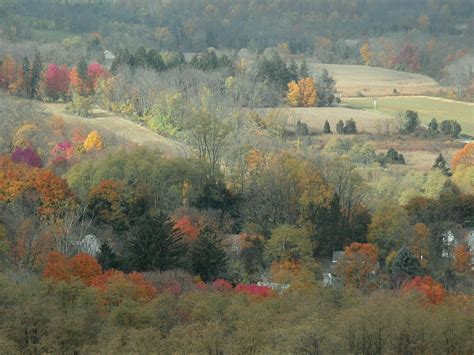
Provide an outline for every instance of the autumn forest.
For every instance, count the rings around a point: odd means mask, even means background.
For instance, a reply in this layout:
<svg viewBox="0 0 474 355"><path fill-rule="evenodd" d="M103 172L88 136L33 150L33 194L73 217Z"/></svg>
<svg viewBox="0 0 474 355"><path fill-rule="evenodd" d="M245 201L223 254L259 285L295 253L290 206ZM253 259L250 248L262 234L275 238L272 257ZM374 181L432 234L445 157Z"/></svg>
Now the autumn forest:
<svg viewBox="0 0 474 355"><path fill-rule="evenodd" d="M0 0L0 354L472 354L474 350L474 96L473 3L466 0L195 0Z"/></svg>

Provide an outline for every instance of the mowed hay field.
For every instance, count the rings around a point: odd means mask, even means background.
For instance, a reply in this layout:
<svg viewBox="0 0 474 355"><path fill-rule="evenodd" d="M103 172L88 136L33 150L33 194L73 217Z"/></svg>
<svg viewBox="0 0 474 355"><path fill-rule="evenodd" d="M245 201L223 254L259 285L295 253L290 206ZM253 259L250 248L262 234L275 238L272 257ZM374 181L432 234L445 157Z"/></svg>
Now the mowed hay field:
<svg viewBox="0 0 474 355"><path fill-rule="evenodd" d="M343 97L354 97L361 93L366 96L383 96L394 95L394 88L400 95L420 95L428 93L437 93L443 88L433 79L424 75L398 71L382 68L359 65L350 65L328 64L314 63L308 62L308 65L313 74L319 74L325 67L336 81L336 89Z"/></svg>
<svg viewBox="0 0 474 355"><path fill-rule="evenodd" d="M474 103L469 103L450 100L439 98L423 96L395 97L381 97L377 98L377 112L393 116L399 112L410 110L417 111L423 123L427 125L432 118L436 118L439 122L445 119L452 119L456 120L460 123L465 134L474 135ZM367 110L366 112L374 113L373 101L373 97L368 98L351 98L343 99L343 103L359 109Z"/></svg>
<svg viewBox="0 0 474 355"><path fill-rule="evenodd" d="M345 121L351 118L356 122L358 131L363 132L377 133L377 129L384 125L386 121L390 119L392 116L381 113L368 112L363 110L333 107L315 107L313 108L283 108L277 109L288 117L287 121L290 127L295 126L298 120L307 124L310 131L313 132L318 132L323 130L323 127L326 120L329 122L332 131L336 133L336 125L339 120ZM263 111L269 111L267 109Z"/></svg>

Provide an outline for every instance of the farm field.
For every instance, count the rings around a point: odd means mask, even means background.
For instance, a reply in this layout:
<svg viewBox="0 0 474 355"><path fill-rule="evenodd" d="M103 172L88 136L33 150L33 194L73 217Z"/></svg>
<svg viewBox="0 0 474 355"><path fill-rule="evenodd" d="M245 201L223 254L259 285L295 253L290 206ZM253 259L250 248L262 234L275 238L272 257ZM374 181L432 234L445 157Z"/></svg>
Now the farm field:
<svg viewBox="0 0 474 355"><path fill-rule="evenodd" d="M376 133L378 127L381 127L387 120L391 118L391 115L380 113L369 112L361 110L347 108L327 107L316 107L312 108L281 108L279 110L289 117L288 122L289 126L294 126L298 120L302 121L308 125L309 130L313 132L322 131L326 119L330 123L331 129L335 133L337 121L341 120L345 121L352 118L356 121L358 131L364 132Z"/></svg>
<svg viewBox="0 0 474 355"><path fill-rule="evenodd" d="M85 125L91 129L101 130L110 132L130 142L140 145L144 145L156 148L167 157L179 157L187 155L188 151L186 146L175 141L157 134L146 128L136 124L122 117L106 111L97 109L93 110L91 118L84 118L68 113L65 109L66 105L57 103L44 103L43 106L46 111L52 114L56 114L61 116L68 122L80 123Z"/></svg>
<svg viewBox="0 0 474 355"><path fill-rule="evenodd" d="M450 100L439 98L435 98L423 96L406 96L404 97L385 97L377 98L377 113L387 114L392 116L397 113L410 109L418 112L423 123L426 124L433 118L440 120L449 119L456 119L461 125L465 134L474 135L474 104ZM343 99L343 103L347 104L355 108L365 110L374 114L373 102L373 98L366 97L364 98L351 98Z"/></svg>
<svg viewBox="0 0 474 355"><path fill-rule="evenodd" d="M366 96L386 96L394 94L393 90L396 89L399 94L406 95L421 95L430 92L435 93L443 88L433 79L424 75L368 66L358 65L326 64L308 62L308 65L313 74L319 74L324 67L333 76L336 82L336 88L343 98L357 96L359 92Z"/></svg>

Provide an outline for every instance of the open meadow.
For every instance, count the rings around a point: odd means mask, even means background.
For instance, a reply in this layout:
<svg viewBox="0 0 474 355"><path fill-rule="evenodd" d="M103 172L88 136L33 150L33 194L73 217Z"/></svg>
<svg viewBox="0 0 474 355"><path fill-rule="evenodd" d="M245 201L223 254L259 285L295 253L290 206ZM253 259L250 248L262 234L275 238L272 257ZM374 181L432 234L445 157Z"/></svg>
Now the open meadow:
<svg viewBox="0 0 474 355"><path fill-rule="evenodd" d="M323 68L326 68L336 81L336 90L343 96L341 98L358 96L359 93L365 96L383 96L394 95L394 88L398 94L405 95L420 95L428 93L438 93L442 88L434 79L424 75L387 69L382 68L359 65L327 64L315 63L308 62L308 66L314 75L319 74Z"/></svg>
<svg viewBox="0 0 474 355"><path fill-rule="evenodd" d="M339 120L345 121L351 118L356 121L358 131L360 132L377 133L378 128L382 130L384 126L391 117L390 115L381 113L369 112L361 110L347 108L331 107L312 107L310 108L282 108L277 109L289 118L287 121L290 128L295 126L298 120L307 124L311 133L315 133L322 132L324 124L326 120L329 122L332 131L336 133L336 125ZM263 112L269 112L271 109L264 109Z"/></svg>
<svg viewBox="0 0 474 355"><path fill-rule="evenodd" d="M474 135L474 104L438 98L422 96L404 96L402 97L383 97L377 98L377 112L374 112L373 101L373 97L355 98L351 98L343 99L343 103L355 108L365 110L366 112L386 114L393 116L399 112L410 110L418 112L423 124L427 124L433 117L439 121L447 119L453 119L458 121L461 125L465 134Z"/></svg>

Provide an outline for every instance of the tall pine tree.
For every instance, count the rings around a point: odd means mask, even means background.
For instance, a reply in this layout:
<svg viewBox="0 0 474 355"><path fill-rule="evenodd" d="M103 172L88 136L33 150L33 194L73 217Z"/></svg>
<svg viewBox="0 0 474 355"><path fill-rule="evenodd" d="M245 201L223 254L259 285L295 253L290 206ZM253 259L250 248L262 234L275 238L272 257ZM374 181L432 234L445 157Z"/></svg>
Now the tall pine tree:
<svg viewBox="0 0 474 355"><path fill-rule="evenodd" d="M329 122L326 119L323 129L323 133L326 134L331 134L331 130Z"/></svg>
<svg viewBox="0 0 474 355"><path fill-rule="evenodd" d="M27 97L31 99L31 67L29 59L25 56L23 59L22 63L22 67L23 83L25 92Z"/></svg>
<svg viewBox="0 0 474 355"><path fill-rule="evenodd" d="M310 74L309 69L307 63L305 59L304 58L300 66L299 73L300 78L305 78L310 77Z"/></svg>
<svg viewBox="0 0 474 355"><path fill-rule="evenodd" d="M165 213L149 212L138 219L135 227L130 230L126 239L125 248L125 252L129 265L129 269L137 271L165 270L176 268L182 266L183 258L186 252L186 248L184 243L182 234L179 230L175 229L174 224Z"/></svg>
<svg viewBox="0 0 474 355"><path fill-rule="evenodd" d="M208 227L205 227L201 232L198 238L194 243L191 250L191 257L192 269L194 273L199 275L203 281L208 282L216 279L226 274L228 259L222 244L222 240L218 234Z"/></svg>
<svg viewBox="0 0 474 355"><path fill-rule="evenodd" d="M440 153L436 159L435 162L432 167L432 170L438 169L446 176L451 176L452 174L447 162L442 154Z"/></svg>
<svg viewBox="0 0 474 355"><path fill-rule="evenodd" d="M41 56L39 52L36 52L34 58L34 59L31 70L30 81L30 93L29 97L31 98L35 98L38 96L39 92L39 86L41 78L42 70L43 65L42 62Z"/></svg>
<svg viewBox="0 0 474 355"><path fill-rule="evenodd" d="M403 246L399 251L394 259L391 267L391 271L392 281L395 287L399 287L405 281L413 277L421 274L422 270L419 261L407 247Z"/></svg>

